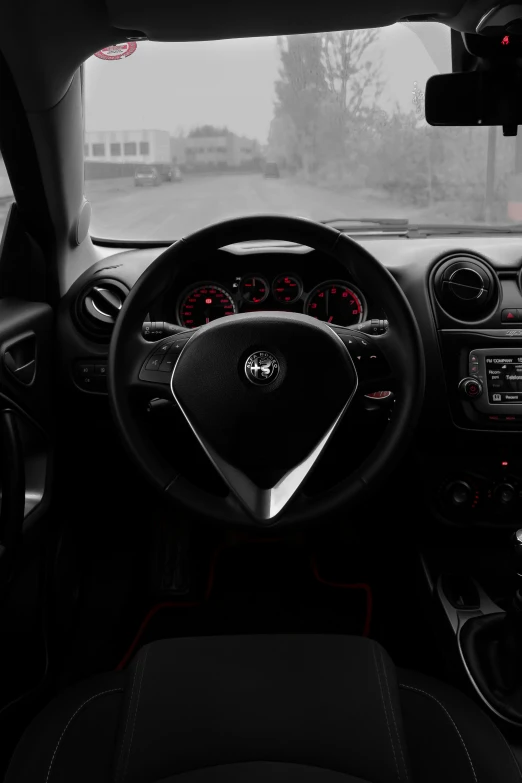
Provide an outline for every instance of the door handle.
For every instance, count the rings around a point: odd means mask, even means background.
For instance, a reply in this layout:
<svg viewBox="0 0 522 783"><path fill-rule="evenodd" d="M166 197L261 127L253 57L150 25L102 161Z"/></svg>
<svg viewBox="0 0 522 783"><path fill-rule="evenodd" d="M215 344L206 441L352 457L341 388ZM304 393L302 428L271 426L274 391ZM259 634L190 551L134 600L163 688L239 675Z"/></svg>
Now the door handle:
<svg viewBox="0 0 522 783"><path fill-rule="evenodd" d="M25 385L29 385L33 382L36 371L36 340L34 332L30 332L24 334L9 342L3 346L3 363L8 372L20 382Z"/></svg>

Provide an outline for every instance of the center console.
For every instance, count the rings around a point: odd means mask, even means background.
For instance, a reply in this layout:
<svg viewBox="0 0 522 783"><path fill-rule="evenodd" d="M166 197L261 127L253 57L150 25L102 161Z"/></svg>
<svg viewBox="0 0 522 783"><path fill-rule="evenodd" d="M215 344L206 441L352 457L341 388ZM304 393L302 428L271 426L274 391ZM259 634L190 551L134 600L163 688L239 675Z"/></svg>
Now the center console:
<svg viewBox="0 0 522 783"><path fill-rule="evenodd" d="M424 468L425 484L435 517L444 523L513 529L522 517L522 454L519 447L522 434L522 288L519 265L506 269L495 269L485 258L461 254L440 260L430 277L430 291L444 376L450 424L445 451L435 459L428 454Z"/></svg>
<svg viewBox="0 0 522 783"><path fill-rule="evenodd" d="M473 348L469 353L467 365L469 374L458 383L458 390L462 397L470 406L463 406L463 411L470 422L487 424L508 423L522 423L522 348L504 346L500 347Z"/></svg>

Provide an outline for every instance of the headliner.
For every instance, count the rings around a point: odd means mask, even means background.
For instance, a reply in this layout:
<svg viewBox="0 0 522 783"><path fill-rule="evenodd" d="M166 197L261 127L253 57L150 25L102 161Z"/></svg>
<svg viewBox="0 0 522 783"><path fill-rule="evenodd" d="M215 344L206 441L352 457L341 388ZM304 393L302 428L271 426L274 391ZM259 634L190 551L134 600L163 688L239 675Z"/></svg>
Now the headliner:
<svg viewBox="0 0 522 783"><path fill-rule="evenodd" d="M145 35L149 40L166 41L182 41L301 33L386 26L402 20L439 21L461 31L474 32L477 22L495 3L490 0L404 0L369 0L349 3L339 0L331 0L328 4L304 0L298 4L293 0L266 0L250 8L243 0L228 0L219 4L213 0L201 0L197 3L182 3L169 0L25 0L0 3L0 49L7 61L19 90L26 112L40 112L55 106L64 96L79 65L94 52L107 45L120 42L133 35Z"/></svg>

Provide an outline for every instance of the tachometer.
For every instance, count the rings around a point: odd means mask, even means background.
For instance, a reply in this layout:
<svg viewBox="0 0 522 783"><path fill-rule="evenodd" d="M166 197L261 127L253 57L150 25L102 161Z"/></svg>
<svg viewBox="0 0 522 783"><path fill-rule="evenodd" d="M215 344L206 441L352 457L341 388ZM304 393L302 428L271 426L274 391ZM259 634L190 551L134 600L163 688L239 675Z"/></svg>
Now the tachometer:
<svg viewBox="0 0 522 783"><path fill-rule="evenodd" d="M304 312L309 315L318 319L341 326L350 326L363 320L365 316L366 306L363 296L356 288L346 282L333 280L322 283L312 290L306 300Z"/></svg>
<svg viewBox="0 0 522 783"><path fill-rule="evenodd" d="M213 283L204 283L195 288L190 289L181 297L179 309L179 323L183 326L189 328L195 328L221 317L232 315L236 313L236 308L231 295L224 289Z"/></svg>

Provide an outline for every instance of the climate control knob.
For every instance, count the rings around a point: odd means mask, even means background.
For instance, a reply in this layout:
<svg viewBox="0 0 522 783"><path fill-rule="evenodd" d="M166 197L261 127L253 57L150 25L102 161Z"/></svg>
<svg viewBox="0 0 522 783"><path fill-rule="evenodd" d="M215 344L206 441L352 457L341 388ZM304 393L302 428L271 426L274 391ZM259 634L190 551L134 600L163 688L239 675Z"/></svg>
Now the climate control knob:
<svg viewBox="0 0 522 783"><path fill-rule="evenodd" d="M466 509L471 508L473 501L473 489L466 481L460 480L456 480L446 485L444 493L446 503L457 509Z"/></svg>
<svg viewBox="0 0 522 783"><path fill-rule="evenodd" d="M496 503L498 503L501 507L506 509L513 506L517 499L517 494L514 486L508 483L502 483L495 488L493 496Z"/></svg>
<svg viewBox="0 0 522 783"><path fill-rule="evenodd" d="M470 377L468 377L461 380L459 384L459 393L467 399L475 399L481 396L483 389L482 383L478 379Z"/></svg>

